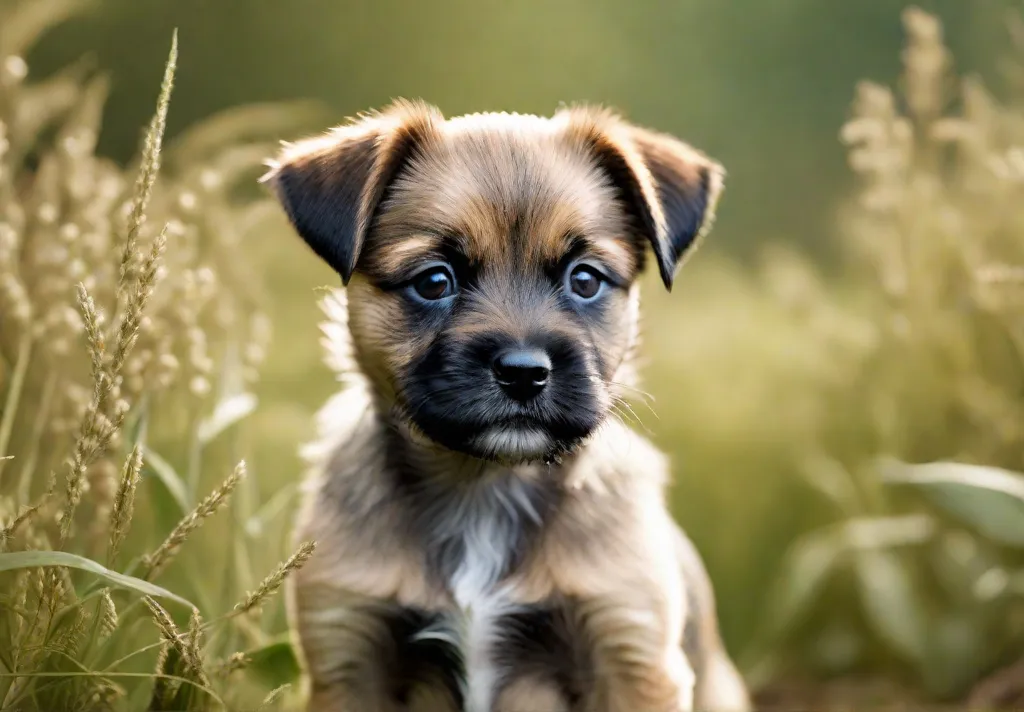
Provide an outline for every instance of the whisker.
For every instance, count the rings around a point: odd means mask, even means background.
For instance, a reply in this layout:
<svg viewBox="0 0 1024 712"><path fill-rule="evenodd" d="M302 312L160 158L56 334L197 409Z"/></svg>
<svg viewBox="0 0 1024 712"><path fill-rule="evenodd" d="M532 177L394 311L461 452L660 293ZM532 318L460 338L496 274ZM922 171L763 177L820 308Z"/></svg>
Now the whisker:
<svg viewBox="0 0 1024 712"><path fill-rule="evenodd" d="M651 413L655 418L660 420L660 417L653 406L655 400L654 396L646 392L623 383L613 381L608 384L614 388L621 388L630 390L641 396L640 401ZM613 394L616 399L625 400L620 394Z"/></svg>
<svg viewBox="0 0 1024 712"><path fill-rule="evenodd" d="M623 416L623 408L631 415L633 420L649 435L653 435L653 431L649 428L633 409L629 403L617 397L611 404L611 411L619 417L620 422L627 425L626 420Z"/></svg>
<svg viewBox="0 0 1024 712"><path fill-rule="evenodd" d="M641 396L643 400L652 402L657 399L651 394L636 387L626 383L615 381L608 381L609 385L619 388L625 389L630 391L637 395Z"/></svg>

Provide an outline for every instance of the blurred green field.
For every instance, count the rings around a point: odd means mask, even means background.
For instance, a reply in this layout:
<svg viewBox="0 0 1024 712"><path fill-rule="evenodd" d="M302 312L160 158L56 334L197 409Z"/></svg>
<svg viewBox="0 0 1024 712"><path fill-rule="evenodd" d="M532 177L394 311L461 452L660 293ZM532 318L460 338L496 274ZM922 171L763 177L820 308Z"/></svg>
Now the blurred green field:
<svg viewBox="0 0 1024 712"><path fill-rule="evenodd" d="M71 110L90 98L54 80L31 107L59 124L103 124L94 150L126 193L135 179L140 131L150 120L173 27L178 27L180 56L167 122L167 152L143 238L150 241L164 219L183 223L180 257L170 235L166 281L153 298L168 340L139 341L145 352L177 354L182 364L164 391L142 384L106 468L119 468L134 443L147 443L133 527L122 557L134 574L180 518L245 458L248 473L223 514L209 517L155 582L197 604L205 621L216 620L291 553L292 489L303 474L297 448L312 435L312 415L336 387L319 350L319 288L339 281L296 237L255 186L259 151L400 96L423 96L449 113L493 109L548 113L561 101L591 100L611 103L636 121L679 134L723 162L729 172L715 230L668 295L653 274L645 280L643 388L651 397L634 405L638 422L675 464L672 508L702 552L714 582L725 639L767 707L954 701L1011 709L1024 703L1024 477L1024 384L1024 22L999 0L925 2L909 13L898 0L843 4L796 0L754 4L560 2L302 2L106 1L40 35L23 48L30 86L87 54L111 79L102 109ZM42 491L51 466L62 490L73 428L35 426L50 372L88 392L88 357L80 326L68 330L71 354L48 355L28 368L20 410L11 407L21 341L11 294L0 289L0 453L15 473L28 457L38 473L25 491L0 469L0 525L7 526ZM19 160L5 199L31 215L55 199L66 222L84 223L71 179L43 194L44 156L68 136L42 130L22 148L13 115L30 103L6 60L0 107ZM279 599L259 616L234 618L202 648L211 670L239 650L266 651L242 676L256 700L290 677L278 642L285 626ZM56 297L28 245L59 240L59 230L27 227L15 258L0 262L37 299L76 309L71 276ZM10 551L56 547L48 520L30 535L12 529ZM83 257L89 267L116 263L125 229L113 220L105 252ZM157 640L157 628L140 624L111 644L111 652ZM201 448L197 434L227 407L245 411ZM26 25L51 23L74 3L40 0ZM197 303L192 323L175 316L174 294ZM150 690L132 686L110 704L145 699ZM265 353L254 321L262 314L272 327ZM99 551L85 535L73 551L92 557ZM215 275L207 296L195 283L206 268ZM18 35L0 22L0 53ZM156 665L155 647L138 661L140 672ZM937 463L967 463L1012 471L979 471ZM237 108L243 113L204 124L214 113ZM184 630L188 610L167 607ZM97 290L108 289L109 272L96 272ZM89 584L77 579L67 586L85 597ZM235 681L222 667L215 689Z"/></svg>

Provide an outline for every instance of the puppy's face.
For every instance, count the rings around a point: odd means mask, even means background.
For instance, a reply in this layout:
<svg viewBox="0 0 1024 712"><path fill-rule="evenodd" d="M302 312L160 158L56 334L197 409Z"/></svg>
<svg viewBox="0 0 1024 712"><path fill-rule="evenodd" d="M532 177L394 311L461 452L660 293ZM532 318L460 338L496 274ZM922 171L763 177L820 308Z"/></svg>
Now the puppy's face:
<svg viewBox="0 0 1024 712"><path fill-rule="evenodd" d="M722 182L721 167L677 140L633 126L606 112L589 109L565 110L550 118L487 113L445 120L434 107L403 102L317 138L286 146L267 175L296 229L317 254L337 270L348 287L349 318L357 360L380 394L402 418L439 445L481 458L512 462L547 458L572 450L606 418L637 333L638 297L635 283L651 251L669 288L683 256L709 224Z"/></svg>

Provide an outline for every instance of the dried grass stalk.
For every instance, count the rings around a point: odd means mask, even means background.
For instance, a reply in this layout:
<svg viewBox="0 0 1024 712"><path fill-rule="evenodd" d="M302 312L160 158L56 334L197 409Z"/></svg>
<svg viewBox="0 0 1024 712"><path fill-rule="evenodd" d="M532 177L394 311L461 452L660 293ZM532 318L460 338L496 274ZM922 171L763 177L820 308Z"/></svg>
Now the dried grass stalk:
<svg viewBox="0 0 1024 712"><path fill-rule="evenodd" d="M135 194L132 204L127 237L122 254L118 285L118 295L122 294L128 282L131 265L135 257L139 232L145 222L147 209L160 165L161 144L164 134L178 55L177 30L172 35L172 44L159 94L156 111L146 135L142 157L142 167L137 180Z"/></svg>
<svg viewBox="0 0 1024 712"><path fill-rule="evenodd" d="M228 498L246 474L245 463L240 461L230 476L190 513L180 521L160 546L153 552L144 558L145 577L148 581L157 576L170 561L190 534L200 526L206 518L214 514L226 503Z"/></svg>
<svg viewBox="0 0 1024 712"><path fill-rule="evenodd" d="M260 606L264 600L273 595L281 586L287 577L302 567L314 553L316 546L315 541L308 541L301 544L298 550L294 553L273 572L263 580L256 590L248 594L245 599L234 606L234 613L246 613Z"/></svg>

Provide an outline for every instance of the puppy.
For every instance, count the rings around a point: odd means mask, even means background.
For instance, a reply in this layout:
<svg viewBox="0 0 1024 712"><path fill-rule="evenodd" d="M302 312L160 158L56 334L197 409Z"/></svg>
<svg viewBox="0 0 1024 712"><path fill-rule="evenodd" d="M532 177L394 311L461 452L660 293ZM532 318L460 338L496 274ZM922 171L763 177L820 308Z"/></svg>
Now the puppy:
<svg viewBox="0 0 1024 712"><path fill-rule="evenodd" d="M631 384L631 357L638 338L638 278L652 254L666 289L711 222L724 179L721 166L674 138L634 126L609 111L586 107L567 108L548 118L491 112L448 119L428 104L402 101L320 136L285 145L265 176L299 236L336 271L347 288L328 298L328 341L346 387L321 410L321 434L309 452L314 470L297 528L299 538L318 540L318 552L289 583L289 608L309 680L309 709L318 712L675 712L694 709L741 712L749 707L746 689L720 640L711 585L699 556L666 509L663 496L668 470L664 456L615 417L615 407Z"/></svg>

